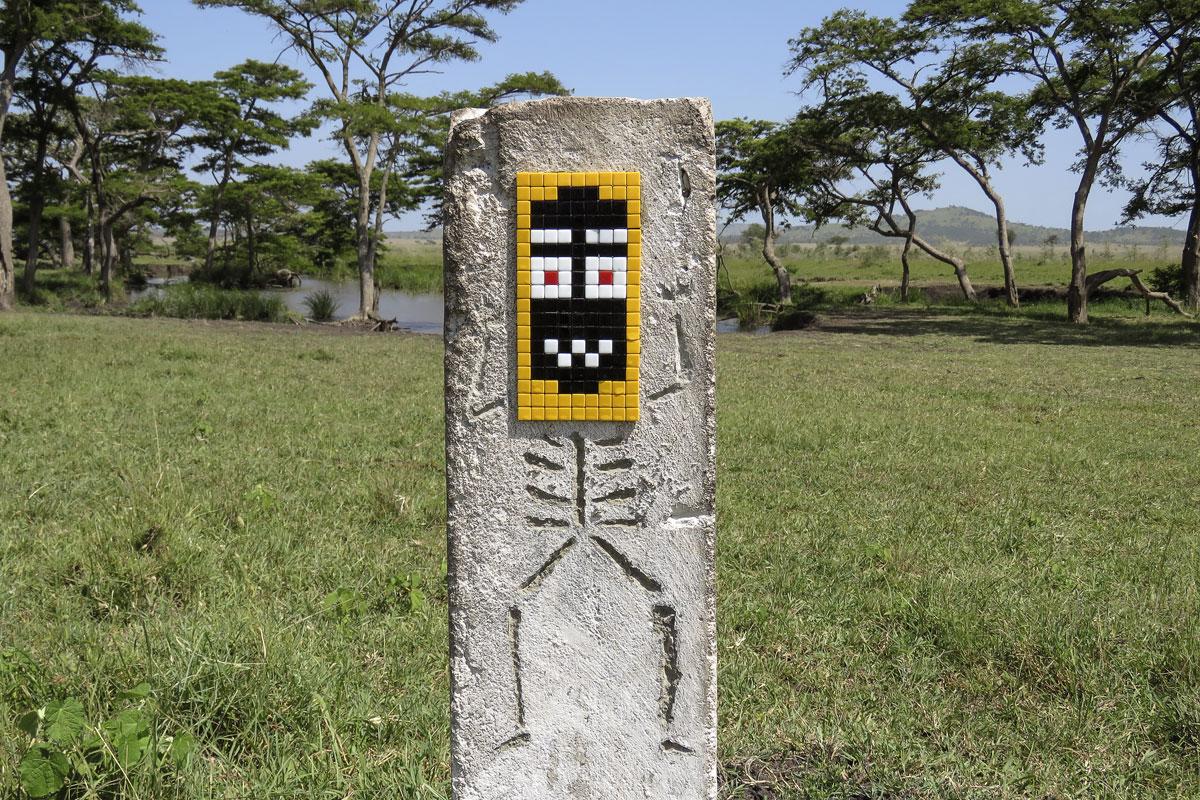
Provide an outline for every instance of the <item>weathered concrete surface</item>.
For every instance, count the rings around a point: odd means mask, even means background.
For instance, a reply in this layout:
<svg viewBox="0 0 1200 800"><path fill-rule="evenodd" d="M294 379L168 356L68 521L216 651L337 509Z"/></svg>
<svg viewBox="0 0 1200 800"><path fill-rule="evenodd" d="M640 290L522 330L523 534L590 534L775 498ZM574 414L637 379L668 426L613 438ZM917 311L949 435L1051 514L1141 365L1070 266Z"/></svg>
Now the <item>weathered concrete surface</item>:
<svg viewBox="0 0 1200 800"><path fill-rule="evenodd" d="M562 98L457 113L447 152L445 211L447 461L454 794L458 800L529 798L697 800L716 797L716 667L714 557L715 425L714 407L715 177L711 112L707 101ZM642 173L641 419L636 422L528 422L515 419L515 173L535 171L629 170Z"/></svg>

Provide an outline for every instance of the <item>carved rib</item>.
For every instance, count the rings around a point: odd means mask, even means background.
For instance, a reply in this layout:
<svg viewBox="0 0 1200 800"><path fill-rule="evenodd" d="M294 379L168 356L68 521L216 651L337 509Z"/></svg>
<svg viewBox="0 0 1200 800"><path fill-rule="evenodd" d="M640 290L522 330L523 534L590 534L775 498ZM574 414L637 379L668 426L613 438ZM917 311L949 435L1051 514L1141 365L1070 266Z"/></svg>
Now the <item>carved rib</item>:
<svg viewBox="0 0 1200 800"><path fill-rule="evenodd" d="M564 465L558 463L532 452L525 452L524 457L525 461L532 466L539 467L545 469L557 471L565 469Z"/></svg>
<svg viewBox="0 0 1200 800"><path fill-rule="evenodd" d="M636 487L624 487L613 491L601 496L593 498L593 502L615 502L635 498L637 494Z"/></svg>
<svg viewBox="0 0 1200 800"><path fill-rule="evenodd" d="M544 527L565 528L570 526L569 521L557 518L547 517L541 517L527 516L526 520L532 527Z"/></svg>
<svg viewBox="0 0 1200 800"><path fill-rule="evenodd" d="M531 484L526 486L527 492L534 498L556 503L570 504L571 500L567 497L559 496Z"/></svg>

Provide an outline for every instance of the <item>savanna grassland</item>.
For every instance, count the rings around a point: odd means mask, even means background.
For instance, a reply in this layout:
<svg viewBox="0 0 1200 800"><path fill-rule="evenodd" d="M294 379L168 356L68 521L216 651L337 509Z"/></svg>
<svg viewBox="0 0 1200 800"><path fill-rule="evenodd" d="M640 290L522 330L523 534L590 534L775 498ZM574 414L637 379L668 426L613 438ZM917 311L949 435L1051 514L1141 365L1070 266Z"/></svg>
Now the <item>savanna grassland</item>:
<svg viewBox="0 0 1200 800"><path fill-rule="evenodd" d="M1165 316L1096 319L1088 329L1028 316L909 307L825 313L813 329L769 336L723 334L718 342L720 751L724 795L731 798L1192 798L1200 795L1200 431L1194 420L1200 381L1200 325ZM64 752L66 796L146 798L447 797L448 703L440 341L435 337L367 335L283 326L16 313L0 323L0 798L20 798L18 767L35 735Z"/></svg>

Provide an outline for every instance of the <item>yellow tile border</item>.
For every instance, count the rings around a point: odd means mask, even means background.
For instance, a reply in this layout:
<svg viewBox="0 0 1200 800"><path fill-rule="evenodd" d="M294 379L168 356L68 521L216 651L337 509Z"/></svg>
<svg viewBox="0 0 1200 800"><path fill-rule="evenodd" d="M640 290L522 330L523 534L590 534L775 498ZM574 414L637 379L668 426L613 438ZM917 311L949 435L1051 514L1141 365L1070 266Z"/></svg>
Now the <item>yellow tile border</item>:
<svg viewBox="0 0 1200 800"><path fill-rule="evenodd" d="M516 227L514 246L516 255L517 341L517 419L523 421L636 421L639 417L639 394L640 344L641 212L640 172L625 171L528 172L517 172L514 190ZM601 381L596 394L559 394L557 381L532 379L530 311L530 246L531 202L557 199L559 186L598 186L601 199L626 199L629 208L627 217L629 260L626 289L627 329L626 352L626 380Z"/></svg>

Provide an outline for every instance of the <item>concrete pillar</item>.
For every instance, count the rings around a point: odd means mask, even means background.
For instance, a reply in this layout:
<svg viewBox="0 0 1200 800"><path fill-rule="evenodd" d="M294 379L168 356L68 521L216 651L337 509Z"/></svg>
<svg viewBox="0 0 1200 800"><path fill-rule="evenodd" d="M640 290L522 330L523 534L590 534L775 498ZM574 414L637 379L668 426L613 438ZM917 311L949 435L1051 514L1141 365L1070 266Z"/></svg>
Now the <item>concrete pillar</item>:
<svg viewBox="0 0 1200 800"><path fill-rule="evenodd" d="M454 797L458 800L524 799L697 800L716 797L715 490L715 179L713 125L708 101L560 98L457 113L446 154L445 230L446 344L445 368Z"/></svg>

